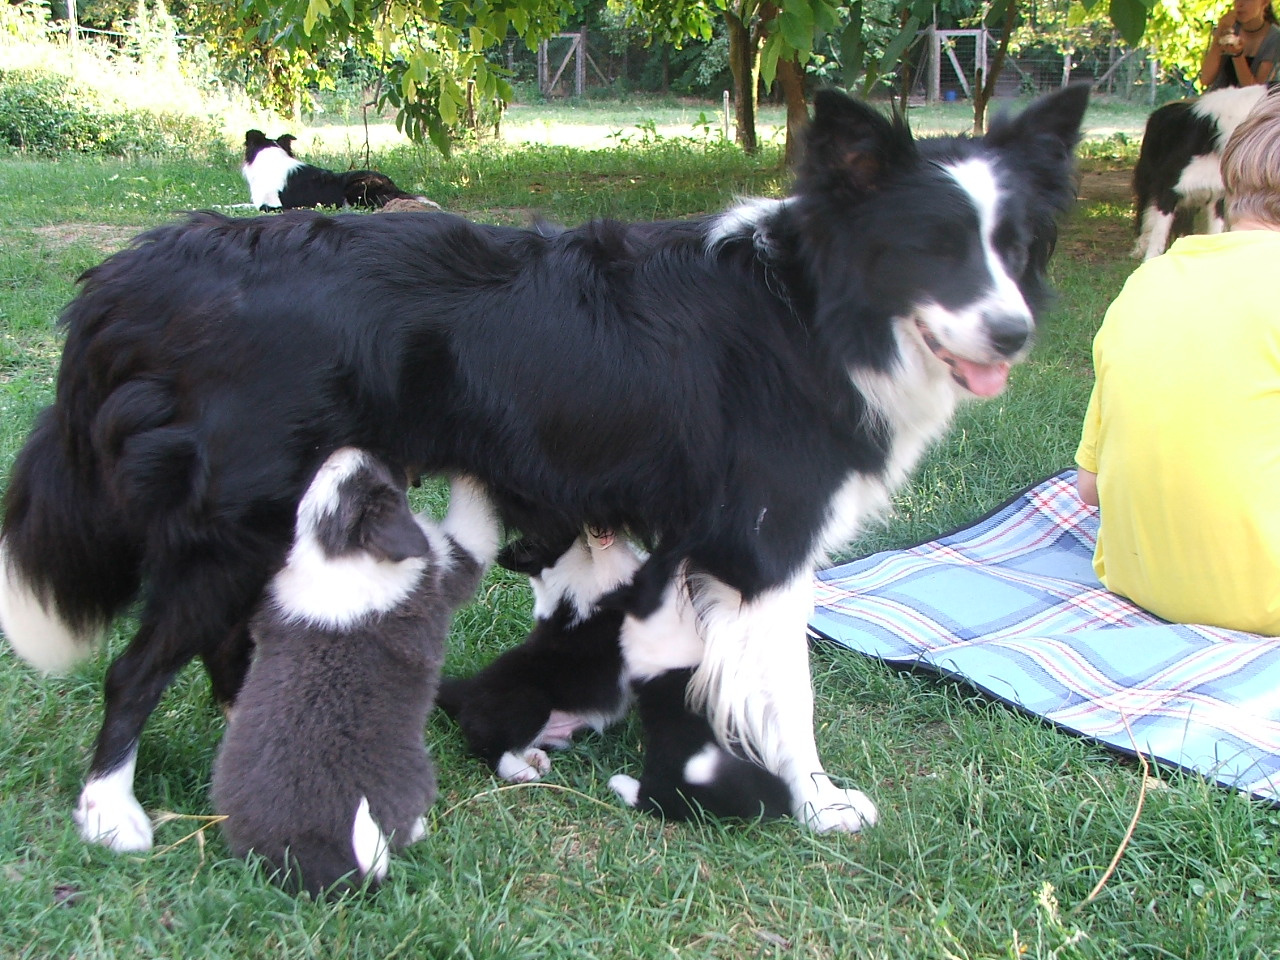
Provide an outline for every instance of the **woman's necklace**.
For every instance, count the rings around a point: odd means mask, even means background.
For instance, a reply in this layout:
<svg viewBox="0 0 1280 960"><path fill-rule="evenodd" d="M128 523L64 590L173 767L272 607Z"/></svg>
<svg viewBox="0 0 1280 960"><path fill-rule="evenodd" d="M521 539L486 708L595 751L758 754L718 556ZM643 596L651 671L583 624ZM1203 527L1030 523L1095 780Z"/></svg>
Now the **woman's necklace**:
<svg viewBox="0 0 1280 960"><path fill-rule="evenodd" d="M1266 25L1266 19L1261 19L1256 27L1250 28L1241 23L1241 26L1243 31L1247 33L1255 33L1263 29Z"/></svg>

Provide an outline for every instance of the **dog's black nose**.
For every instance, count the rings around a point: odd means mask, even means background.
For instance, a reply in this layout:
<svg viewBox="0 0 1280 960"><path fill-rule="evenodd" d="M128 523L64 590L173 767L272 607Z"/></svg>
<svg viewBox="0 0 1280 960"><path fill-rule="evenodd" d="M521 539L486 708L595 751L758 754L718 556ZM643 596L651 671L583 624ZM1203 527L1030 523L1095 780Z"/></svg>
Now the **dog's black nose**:
<svg viewBox="0 0 1280 960"><path fill-rule="evenodd" d="M986 325L988 336L992 345L1002 356L1009 357L1020 351L1027 343L1031 330L1031 326L1026 317L1018 315L1000 315L987 318Z"/></svg>

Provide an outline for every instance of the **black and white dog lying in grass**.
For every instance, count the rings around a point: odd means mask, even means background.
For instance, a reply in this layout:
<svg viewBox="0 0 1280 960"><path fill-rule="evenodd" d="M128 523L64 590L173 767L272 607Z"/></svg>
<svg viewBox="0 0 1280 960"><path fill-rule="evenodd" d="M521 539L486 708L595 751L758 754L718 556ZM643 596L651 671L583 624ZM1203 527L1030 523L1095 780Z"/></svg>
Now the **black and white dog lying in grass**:
<svg viewBox="0 0 1280 960"><path fill-rule="evenodd" d="M384 880L390 854L422 836L422 818L435 797L436 779L422 735L434 699L452 613L469 599L498 546L501 527L486 497L474 481L455 479L447 515L438 527L411 514L400 477L363 451L345 447L332 454L319 469L298 506L296 536L284 567L273 579L250 627L255 653L214 766L212 796L228 842L237 856L255 852L275 866L280 882L318 894Z"/></svg>
<svg viewBox="0 0 1280 960"><path fill-rule="evenodd" d="M261 210L325 207L358 207L381 208L394 199L409 200L438 209L437 205L423 196L409 194L401 189L386 175L375 171L361 170L335 172L304 163L293 156L292 143L296 138L287 134L275 140L269 139L260 130L252 129L245 134L245 161L241 171L250 189L251 204Z"/></svg>
<svg viewBox="0 0 1280 960"><path fill-rule="evenodd" d="M722 744L740 747L788 785L792 815L816 831L857 831L877 818L869 796L837 786L824 770L815 740L807 638L814 566L879 513L965 399L998 394L1030 345L1060 215L1075 199L1073 156L1089 94L1080 86L1039 97L1018 116L995 118L986 136L914 139L904 123L832 90L819 93L789 196L741 202L722 213L663 223L594 222L557 232L480 224L442 213L325 216L300 210L258 219L199 214L153 230L82 277L80 293L62 315L65 343L54 403L40 414L11 471L0 548L0 622L16 652L44 670L65 669L146 589L137 632L107 674L104 717L79 807L83 837L119 849L147 849L152 827L132 791L139 736L162 692L182 666L199 655L221 700L234 699L249 642L244 624L290 547L295 507L317 465L341 446L365 447L398 469L477 476L509 526L543 543L568 542L587 526L623 532L650 550L628 615L647 620L672 585L690 596L704 654L688 687Z"/></svg>
<svg viewBox="0 0 1280 960"><path fill-rule="evenodd" d="M634 698L638 705L645 737L644 769L639 780L619 774L609 784L627 804L676 820L702 813L725 817L780 817L790 813L790 793L782 779L720 745L707 719L686 705L686 688L705 651L690 600L672 584L656 612L644 619L626 615L616 601L620 589L630 584L643 564L634 546L610 532L589 530L565 548L538 549L526 541L508 545L499 559L503 566L529 575L533 590L535 626L524 643L505 652L475 675L442 680L438 704L458 722L471 751L486 761L500 777L513 782L536 780L551 769L546 749L564 748L581 728L602 729L625 713Z"/></svg>

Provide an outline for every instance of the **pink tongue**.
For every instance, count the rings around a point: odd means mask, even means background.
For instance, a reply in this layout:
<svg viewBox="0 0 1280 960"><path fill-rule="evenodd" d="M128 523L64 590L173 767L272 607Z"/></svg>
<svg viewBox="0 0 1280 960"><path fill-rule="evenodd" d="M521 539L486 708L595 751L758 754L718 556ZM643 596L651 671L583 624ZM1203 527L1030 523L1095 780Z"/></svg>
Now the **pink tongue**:
<svg viewBox="0 0 1280 960"><path fill-rule="evenodd" d="M952 356L953 370L966 388L978 397L994 397L1002 391L1006 384L1010 368L1010 364L1002 362L989 365L981 365Z"/></svg>

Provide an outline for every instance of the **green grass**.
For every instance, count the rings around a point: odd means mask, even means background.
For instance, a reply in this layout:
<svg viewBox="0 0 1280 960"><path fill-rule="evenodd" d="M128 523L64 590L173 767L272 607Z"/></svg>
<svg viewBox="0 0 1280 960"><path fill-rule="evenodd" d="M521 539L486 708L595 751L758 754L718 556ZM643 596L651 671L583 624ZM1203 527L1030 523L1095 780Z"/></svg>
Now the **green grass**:
<svg viewBox="0 0 1280 960"><path fill-rule="evenodd" d="M876 798L884 820L862 836L812 836L791 825L667 825L620 808L605 786L611 774L638 769L640 730L630 721L559 756L546 784L504 788L467 756L451 724L436 716L427 731L442 783L429 837L394 862L391 882L374 898L321 905L281 893L229 852L207 821L209 769L223 724L198 669L184 671L149 724L140 750L137 793L150 812L175 814L158 824L155 852L120 856L80 843L70 818L99 719L105 656L64 678L40 679L4 650L0 660L0 958L157 958L768 958L1271 958L1280 956L1280 814L1184 775L1154 771L1136 829L1125 837L1144 784L1138 765L948 683L823 647L813 650L819 744L829 767ZM166 220L175 209L241 202L244 191L231 154L224 166L93 161L0 161L0 464L5 472L38 407L49 400L60 343L53 322L77 275L135 230ZM1129 272L1127 209L1114 202L1085 202L1072 218L1052 267L1059 296L1033 356L1000 399L968 407L895 504L894 514L854 549L917 541L970 520L1036 478L1069 464L1090 383L1089 343L1103 311ZM777 193L783 182L776 149L751 162L718 147L667 139L622 150L584 153L553 146L467 151L448 161L403 147L377 155L377 165L456 209L490 220L521 222L533 212L570 223L587 216L672 216L716 208L740 193ZM517 578L495 571L456 622L449 655L456 670L474 666L523 637L530 616L527 589ZM1085 901L1121 847L1119 864L1094 901Z"/></svg>

